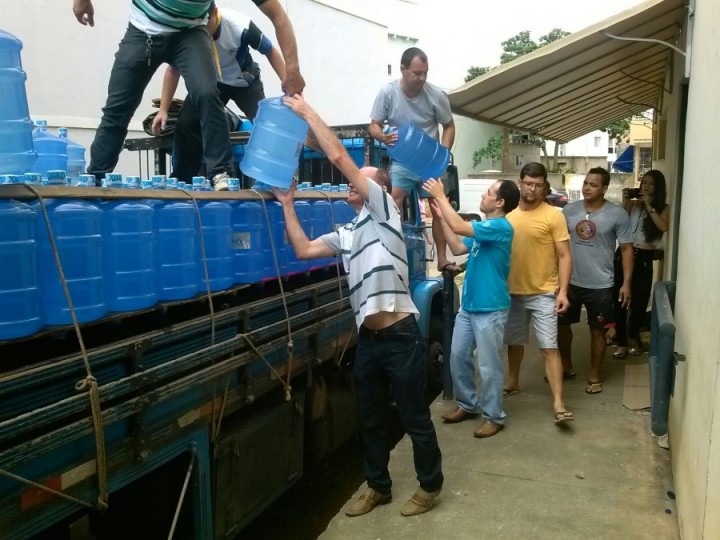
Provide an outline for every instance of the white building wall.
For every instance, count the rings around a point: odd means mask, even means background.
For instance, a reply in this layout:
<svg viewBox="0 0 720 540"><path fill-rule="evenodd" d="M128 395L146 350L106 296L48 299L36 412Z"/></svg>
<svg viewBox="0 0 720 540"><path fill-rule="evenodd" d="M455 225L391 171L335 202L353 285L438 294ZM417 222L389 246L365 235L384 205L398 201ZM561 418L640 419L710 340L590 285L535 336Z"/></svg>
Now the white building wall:
<svg viewBox="0 0 720 540"><path fill-rule="evenodd" d="M584 156L595 157L608 155L608 146L609 140L608 133L598 130L592 132L570 141L561 145L562 155L567 156ZM547 151L549 156L553 155L556 142L552 141L547 141Z"/></svg>
<svg viewBox="0 0 720 540"><path fill-rule="evenodd" d="M674 316L677 329L675 350L685 355L688 361L678 364L674 396L671 402L670 421L670 438L681 534L684 539L720 539L720 384L720 343L718 307L720 300L720 282L714 278L720 271L720 236L705 233L712 224L720 194L720 183L710 180L715 177L716 161L709 156L718 156L720 148L716 137L711 137L720 121L720 104L716 98L720 82L717 65L720 49L716 22L720 19L720 3L714 0L696 0L694 10L694 27L692 33L692 46L681 45L681 49L690 51L691 69L687 115L682 196L678 236L669 238L671 248L677 251L677 290ZM677 133L679 113L677 105L672 105L666 112L668 138ZM683 76L684 58L676 54L674 80L679 82ZM676 82L671 101L676 103L680 92ZM671 276L672 268L666 268L665 277ZM671 200L677 200L677 193L670 192Z"/></svg>

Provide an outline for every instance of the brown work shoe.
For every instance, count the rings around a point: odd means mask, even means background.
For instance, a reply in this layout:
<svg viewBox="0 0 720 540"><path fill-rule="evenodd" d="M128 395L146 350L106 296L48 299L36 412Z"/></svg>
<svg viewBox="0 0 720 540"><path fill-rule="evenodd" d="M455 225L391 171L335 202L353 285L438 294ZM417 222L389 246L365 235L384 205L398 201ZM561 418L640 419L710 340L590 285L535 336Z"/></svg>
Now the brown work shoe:
<svg viewBox="0 0 720 540"><path fill-rule="evenodd" d="M370 512L378 505L383 505L392 501L392 494L383 494L369 487L365 492L360 495L345 512L347 516L353 517L363 515Z"/></svg>
<svg viewBox="0 0 720 540"><path fill-rule="evenodd" d="M433 492L428 492L419 486L418 488L411 498L405 503L401 510L401 514L404 516L412 516L424 513L429 511L433 508L435 499L441 492L441 488Z"/></svg>
<svg viewBox="0 0 720 540"><path fill-rule="evenodd" d="M458 423L471 418L472 418L478 415L471 413L466 411L460 407L457 407L451 412L441 416L442 421L449 424Z"/></svg>
<svg viewBox="0 0 720 540"><path fill-rule="evenodd" d="M496 434L505 427L504 425L493 422L489 420L485 420L474 432L474 436L477 438L485 438L490 437Z"/></svg>

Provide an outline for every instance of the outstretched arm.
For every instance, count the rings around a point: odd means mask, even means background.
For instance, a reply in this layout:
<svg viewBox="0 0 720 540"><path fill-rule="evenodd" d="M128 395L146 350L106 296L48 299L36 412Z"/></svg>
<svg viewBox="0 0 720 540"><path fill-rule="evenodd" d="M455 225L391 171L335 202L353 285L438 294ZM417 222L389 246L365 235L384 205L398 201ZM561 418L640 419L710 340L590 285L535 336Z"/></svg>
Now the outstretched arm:
<svg viewBox="0 0 720 540"><path fill-rule="evenodd" d="M309 240L303 229L295 210L294 205L294 200L295 184L289 190L282 190L278 188L271 188L277 199L282 205L288 237L298 259L311 259L334 256L335 252L321 239Z"/></svg>
<svg viewBox="0 0 720 540"><path fill-rule="evenodd" d="M73 13L80 24L85 25L94 26L94 8L91 0L73 0Z"/></svg>
<svg viewBox="0 0 720 540"><path fill-rule="evenodd" d="M475 233L472 225L459 216L445 196L443 183L439 180L429 179L423 184L422 188L431 195L441 211L443 224L447 224L453 236L459 235L474 238Z"/></svg>
<svg viewBox="0 0 720 540"><path fill-rule="evenodd" d="M286 67L286 74L282 86L283 91L291 95L302 92L305 86L305 82L300 72L296 40L293 28L289 18L283 7L278 0L267 0L260 6L260 10L270 19L275 29L275 33L283 55Z"/></svg>
<svg viewBox="0 0 720 540"><path fill-rule="evenodd" d="M347 178L353 185L363 199L367 201L369 197L368 180L358 168L336 136L314 110L307 103L301 95L295 95L283 97L283 102L307 122L314 135L315 139L332 164L336 166Z"/></svg>
<svg viewBox="0 0 720 540"><path fill-rule="evenodd" d="M273 46L266 56L271 66L278 76L281 81L284 81L286 76L286 65L282 55L278 49Z"/></svg>
<svg viewBox="0 0 720 540"><path fill-rule="evenodd" d="M445 219L443 212L438 203L438 199L431 199L430 204L435 212L436 218L440 220L444 233L446 242L452 253L452 254L456 256L465 254L469 252L469 250L456 234L452 230Z"/></svg>
<svg viewBox="0 0 720 540"><path fill-rule="evenodd" d="M167 68L164 76L159 109L152 123L152 130L155 135L160 135L165 130L168 117L168 112L178 85L180 77L179 71L169 65Z"/></svg>

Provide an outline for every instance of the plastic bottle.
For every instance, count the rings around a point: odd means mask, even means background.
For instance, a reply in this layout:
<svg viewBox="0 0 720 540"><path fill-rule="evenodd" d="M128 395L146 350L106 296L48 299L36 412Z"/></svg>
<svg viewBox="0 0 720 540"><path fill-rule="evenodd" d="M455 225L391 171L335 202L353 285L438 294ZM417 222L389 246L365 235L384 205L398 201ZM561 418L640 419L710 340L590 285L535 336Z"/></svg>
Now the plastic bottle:
<svg viewBox="0 0 720 540"><path fill-rule="evenodd" d="M198 292L198 261L196 249L197 225L197 218L194 205L185 201L170 201L155 206L155 221L154 226L156 243L155 250L155 279L158 300L175 300L191 298Z"/></svg>
<svg viewBox="0 0 720 540"><path fill-rule="evenodd" d="M41 313L41 301L38 272L37 213L31 206L12 200L0 200L0 268L4 268L0 276L0 340L7 340L31 335L41 329L44 324Z"/></svg>
<svg viewBox="0 0 720 540"><path fill-rule="evenodd" d="M226 289L232 285L234 280L232 241L232 206L224 201L210 201L199 203L205 254L210 290L215 291ZM202 259L201 243L198 238L197 244L199 279L199 289L201 293L207 291L205 269Z"/></svg>
<svg viewBox="0 0 720 540"><path fill-rule="evenodd" d="M14 36L0 29L0 174L7 173L23 174L30 169L36 160L37 156L33 143L33 124L30 119L25 85L26 75L22 68L20 52L22 48L22 42Z"/></svg>
<svg viewBox="0 0 720 540"><path fill-rule="evenodd" d="M446 171L450 156L449 150L441 145L438 141L428 135L421 129L410 123L399 127L397 133L398 137L396 143L387 149L389 156L424 180L430 178L438 178Z"/></svg>
<svg viewBox="0 0 720 540"><path fill-rule="evenodd" d="M46 177L49 170L59 170L66 171L68 163L67 152L67 139L62 139L49 133L46 120L36 120L36 127L33 132L33 142L35 150L37 153L37 159L34 164L30 167L29 172L37 172Z"/></svg>
<svg viewBox="0 0 720 540"><path fill-rule="evenodd" d="M268 249L269 237L266 231L267 225L262 202L253 201L241 201L233 203L232 222L232 243L234 284L247 284L262 281L264 268L264 257Z"/></svg>
<svg viewBox="0 0 720 540"><path fill-rule="evenodd" d="M273 186L287 188L291 186L294 174L297 168L304 141L307 135L308 124L282 103L282 97L261 99L250 138L240 165L241 171L247 176Z"/></svg>
<svg viewBox="0 0 720 540"><path fill-rule="evenodd" d="M82 323L99 319L107 313L102 263L102 229L103 213L99 206L89 201L66 199L45 199L46 209L63 271L78 321ZM39 202L34 202L33 206L38 214L39 259L38 263L44 319L48 325L64 325L73 323L71 313L62 285L43 214L39 210ZM66 185L67 181L63 171L50 170L48 174L48 185Z"/></svg>
<svg viewBox="0 0 720 540"><path fill-rule="evenodd" d="M85 161L85 147L73 141L68 138L68 129L61 126L58 130L58 136L67 141L67 175L72 184L78 179L80 175L85 173L86 162Z"/></svg>

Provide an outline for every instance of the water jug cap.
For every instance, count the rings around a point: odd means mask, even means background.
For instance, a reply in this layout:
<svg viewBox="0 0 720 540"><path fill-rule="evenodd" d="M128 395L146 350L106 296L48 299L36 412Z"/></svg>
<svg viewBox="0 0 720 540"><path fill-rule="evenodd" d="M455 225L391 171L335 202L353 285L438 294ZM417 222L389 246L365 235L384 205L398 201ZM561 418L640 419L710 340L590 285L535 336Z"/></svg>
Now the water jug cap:
<svg viewBox="0 0 720 540"><path fill-rule="evenodd" d="M239 191L240 187L240 179L238 178L229 178L228 181L228 190L231 191Z"/></svg>
<svg viewBox="0 0 720 540"><path fill-rule="evenodd" d="M179 185L179 183L178 179L173 177L168 177L167 180L166 185L167 189L178 189Z"/></svg>
<svg viewBox="0 0 720 540"><path fill-rule="evenodd" d="M118 187L122 187L123 181L122 174L118 173L108 173L105 177L103 185L105 187L115 188Z"/></svg>
<svg viewBox="0 0 720 540"><path fill-rule="evenodd" d="M193 177L192 178L192 189L195 191L201 191L205 188L206 182L206 178L203 176L195 176Z"/></svg>
<svg viewBox="0 0 720 540"><path fill-rule="evenodd" d="M122 187L132 189L136 189L140 187L141 177L137 176L127 176L122 183Z"/></svg>
<svg viewBox="0 0 720 540"><path fill-rule="evenodd" d="M38 173L29 172L24 174L24 180L26 184L29 184L38 185L42 183L42 174Z"/></svg>
<svg viewBox="0 0 720 540"><path fill-rule="evenodd" d="M67 138L68 133L68 129L64 127L59 127L58 130L58 134L60 137L64 137Z"/></svg>
<svg viewBox="0 0 720 540"><path fill-rule="evenodd" d="M67 180L65 171L61 170L48 170L47 175L48 185L67 185Z"/></svg>
<svg viewBox="0 0 720 540"><path fill-rule="evenodd" d="M20 175L12 174L3 174L5 175L0 175L0 184L17 184L22 183L21 181L21 177Z"/></svg>
<svg viewBox="0 0 720 540"><path fill-rule="evenodd" d="M95 187L96 183L96 178L94 174L80 174L77 186L90 187Z"/></svg>
<svg viewBox="0 0 720 540"><path fill-rule="evenodd" d="M342 192L347 192L349 189L349 185L345 183L341 183L340 185L339 183L339 191Z"/></svg>

